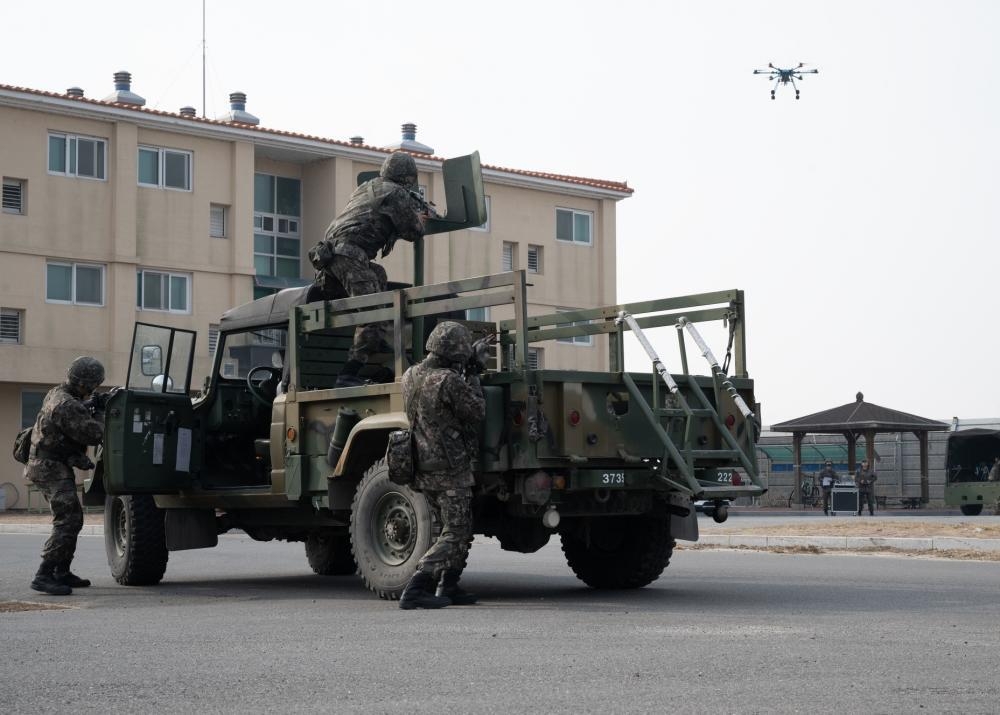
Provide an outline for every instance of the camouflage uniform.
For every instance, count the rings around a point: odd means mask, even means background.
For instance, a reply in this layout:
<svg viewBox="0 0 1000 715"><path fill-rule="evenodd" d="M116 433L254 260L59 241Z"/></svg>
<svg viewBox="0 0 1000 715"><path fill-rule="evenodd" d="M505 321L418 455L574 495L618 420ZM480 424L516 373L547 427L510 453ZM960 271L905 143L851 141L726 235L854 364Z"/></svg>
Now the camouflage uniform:
<svg viewBox="0 0 1000 715"><path fill-rule="evenodd" d="M68 574L70 564L75 554L78 535L83 525L83 511L77 495L74 468L92 469L93 465L86 454L87 445L99 445L104 437L103 421L92 416L82 400L96 385L83 387L75 383L71 366L70 381L59 385L48 392L32 429L31 450L24 474L26 479L34 484L48 501L53 518L53 530L42 551L42 567L38 576ZM100 381L103 381L103 367L91 358L85 358L100 367Z"/></svg>
<svg viewBox="0 0 1000 715"><path fill-rule="evenodd" d="M831 463L827 463L820 472L817 478L821 485L824 513L828 515L829 511L832 488L839 480L839 476L833 468Z"/></svg>
<svg viewBox="0 0 1000 715"><path fill-rule="evenodd" d="M429 572L437 579L444 570L463 571L471 534L471 488L473 484L472 461L474 449L467 426L480 424L485 416L485 402L477 379L471 377L471 383L439 356L432 354L404 374L402 385L404 401L408 414L414 413L412 427L417 456L415 486L424 493L435 516L442 525L442 533L418 564L418 570Z"/></svg>
<svg viewBox="0 0 1000 715"><path fill-rule="evenodd" d="M412 157L402 152L394 152L384 161L379 177L364 183L356 189L345 208L327 229L324 240L310 251L310 259L317 270L315 284L322 286L324 299L364 295L384 291L388 283L385 269L373 262L380 250L383 258L390 253L396 241L400 239L412 242L423 236L424 229L421 205L411 193L416 187L417 169ZM358 362L354 375L372 354L387 350L390 323L382 322L357 327L348 360Z"/></svg>
<svg viewBox="0 0 1000 715"><path fill-rule="evenodd" d="M866 503L870 514L874 516L874 507L875 503L874 494L874 484L877 479L876 472L863 464L856 469L855 476L855 481L859 491L859 505L857 514L861 515L863 509Z"/></svg>

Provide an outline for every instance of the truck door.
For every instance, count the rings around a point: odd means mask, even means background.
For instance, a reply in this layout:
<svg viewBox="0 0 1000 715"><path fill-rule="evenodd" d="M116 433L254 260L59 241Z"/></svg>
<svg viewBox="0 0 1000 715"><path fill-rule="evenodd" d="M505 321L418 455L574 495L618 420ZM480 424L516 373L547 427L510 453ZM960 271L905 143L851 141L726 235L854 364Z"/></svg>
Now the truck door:
<svg viewBox="0 0 1000 715"><path fill-rule="evenodd" d="M137 322L134 332L126 389L118 392L108 403L106 411L106 431L103 456L105 490L108 494L141 493L168 494L191 488L193 476L201 466L202 436L197 426L189 392L195 344L195 332Z"/></svg>

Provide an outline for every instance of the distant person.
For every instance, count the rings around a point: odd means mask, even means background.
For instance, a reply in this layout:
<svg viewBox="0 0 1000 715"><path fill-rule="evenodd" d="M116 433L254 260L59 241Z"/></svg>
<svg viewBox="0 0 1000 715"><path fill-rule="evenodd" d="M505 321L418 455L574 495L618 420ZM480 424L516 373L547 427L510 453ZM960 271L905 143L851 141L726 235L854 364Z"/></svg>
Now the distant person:
<svg viewBox="0 0 1000 715"><path fill-rule="evenodd" d="M73 588L90 586L90 581L77 576L70 571L83 521L83 511L77 494L74 467L85 470L93 469L94 465L86 454L87 445L98 445L103 441L104 433L103 411L92 412L84 402L104 380L105 372L101 363L93 357L83 356L75 359L68 368L66 381L47 392L32 430L30 454L24 473L26 479L36 486L48 502L53 518L51 535L43 547L41 565L30 585L32 589L52 595L70 595ZM103 409L103 404L99 403L96 409Z"/></svg>
<svg viewBox="0 0 1000 715"><path fill-rule="evenodd" d="M874 516L874 486L877 476L873 469L871 469L868 460L863 460L860 466L856 469L855 476L855 481L859 490L859 503L857 515L861 515L864 505L867 504L870 515Z"/></svg>
<svg viewBox="0 0 1000 715"><path fill-rule="evenodd" d="M839 481L839 476L833 468L833 461L827 460L824 465L818 476L819 481L822 489L824 514L829 514L830 501L833 486Z"/></svg>
<svg viewBox="0 0 1000 715"><path fill-rule="evenodd" d="M989 472L988 481L1000 481L1000 457L996 457L992 466Z"/></svg>

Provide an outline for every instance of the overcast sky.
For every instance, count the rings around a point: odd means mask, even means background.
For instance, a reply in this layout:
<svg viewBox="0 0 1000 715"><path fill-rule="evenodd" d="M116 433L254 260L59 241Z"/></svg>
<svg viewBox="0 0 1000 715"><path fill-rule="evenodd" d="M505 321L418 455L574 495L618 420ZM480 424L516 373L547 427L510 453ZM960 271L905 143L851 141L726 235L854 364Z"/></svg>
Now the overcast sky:
<svg viewBox="0 0 1000 715"><path fill-rule="evenodd" d="M636 194L618 205L618 297L622 302L736 287L747 291L749 366L768 425L851 401L859 389L870 402L936 419L1000 416L996 361L1000 354L998 238L998 97L1000 3L964 1L710 2L562 1L284 2L207 0L208 116L225 113L231 90L248 93L248 108L264 126L342 139L357 134L375 146L397 141L401 122L416 122L419 139L446 157L478 149L487 164L627 181ZM175 111L185 103L202 108L202 0L73 2L8 3L3 12L4 61L0 83L61 92L76 84L98 99L110 93L115 70L132 71L134 89L153 108ZM787 87L771 102L769 81L751 73L769 62L785 68L803 61L820 71L800 82L801 100ZM708 331L719 358L724 351L721 331ZM679 370L671 350L663 349L669 367ZM633 348L629 367L645 369ZM656 344L676 344L670 329Z"/></svg>

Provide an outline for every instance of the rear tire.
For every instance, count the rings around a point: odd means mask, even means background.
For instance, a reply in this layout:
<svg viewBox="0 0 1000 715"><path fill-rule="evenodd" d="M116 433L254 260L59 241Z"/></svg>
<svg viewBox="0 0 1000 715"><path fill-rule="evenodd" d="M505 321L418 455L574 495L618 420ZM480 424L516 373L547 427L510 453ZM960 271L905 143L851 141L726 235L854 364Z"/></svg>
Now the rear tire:
<svg viewBox="0 0 1000 715"><path fill-rule="evenodd" d="M407 487L394 484L388 478L388 470L384 461L379 461L369 470L359 484L352 505L350 529L351 547L357 570L367 588L383 599L398 599L408 581L415 571L417 563L433 542L432 516L424 495Z"/></svg>
<svg viewBox="0 0 1000 715"><path fill-rule="evenodd" d="M608 517L592 519L588 529L561 532L562 548L570 567L579 579L595 589L632 589L642 587L657 579L669 563L675 543L670 534L669 519L650 517Z"/></svg>
<svg viewBox="0 0 1000 715"><path fill-rule="evenodd" d="M314 532L309 534L305 543L305 551L310 566L316 574L325 576L340 575L350 575L356 573L357 569L351 550L350 535L326 531L324 532Z"/></svg>
<svg viewBox="0 0 1000 715"><path fill-rule="evenodd" d="M983 504L964 504L960 506L961 513L966 516L976 516L982 513L983 508Z"/></svg>
<svg viewBox="0 0 1000 715"><path fill-rule="evenodd" d="M153 497L148 495L117 495L105 497L105 549L112 575L119 584L133 586L154 585L160 582L165 572L168 559L164 527L164 512L156 507Z"/></svg>

